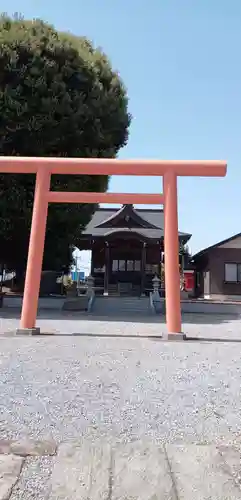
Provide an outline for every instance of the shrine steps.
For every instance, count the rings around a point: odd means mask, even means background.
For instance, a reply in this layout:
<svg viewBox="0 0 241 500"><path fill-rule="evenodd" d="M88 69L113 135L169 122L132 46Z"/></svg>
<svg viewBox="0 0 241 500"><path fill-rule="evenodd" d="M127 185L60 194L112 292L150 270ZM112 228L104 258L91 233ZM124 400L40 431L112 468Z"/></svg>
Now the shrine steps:
<svg viewBox="0 0 241 500"><path fill-rule="evenodd" d="M122 295L130 297L131 296L139 297L141 292L141 290L140 285L133 285L130 283L116 283L114 284L109 284L108 287L108 295L111 296L118 296Z"/></svg>
<svg viewBox="0 0 241 500"><path fill-rule="evenodd" d="M150 306L150 302L149 297L135 297L131 296L127 297L123 296L100 296L95 298L91 312L95 315L100 316L133 316L140 315L145 316L153 314L152 310Z"/></svg>

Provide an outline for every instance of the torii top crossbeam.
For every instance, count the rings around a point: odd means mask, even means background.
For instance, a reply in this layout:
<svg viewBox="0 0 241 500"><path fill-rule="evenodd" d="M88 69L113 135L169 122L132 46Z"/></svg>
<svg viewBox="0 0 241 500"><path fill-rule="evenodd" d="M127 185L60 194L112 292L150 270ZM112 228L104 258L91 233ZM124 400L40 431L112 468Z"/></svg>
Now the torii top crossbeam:
<svg viewBox="0 0 241 500"><path fill-rule="evenodd" d="M0 156L0 172L5 173L35 173L40 169L48 169L52 174L93 175L120 175L143 176L162 176L170 170L178 176L225 177L227 169L227 163L224 161L210 161L174 160L170 161L162 160L149 160L137 159L131 160L91 158L68 158L62 157L58 158L52 157L28 157Z"/></svg>

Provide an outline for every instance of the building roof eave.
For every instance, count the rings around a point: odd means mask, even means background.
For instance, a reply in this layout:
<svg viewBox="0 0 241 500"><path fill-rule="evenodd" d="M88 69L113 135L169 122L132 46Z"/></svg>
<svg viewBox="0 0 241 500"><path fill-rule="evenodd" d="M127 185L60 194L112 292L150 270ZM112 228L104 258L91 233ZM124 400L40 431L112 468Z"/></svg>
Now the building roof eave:
<svg viewBox="0 0 241 500"><path fill-rule="evenodd" d="M185 244L191 239L192 235L193 234L185 233L179 233L179 241L181 241Z"/></svg>
<svg viewBox="0 0 241 500"><path fill-rule="evenodd" d="M145 234L145 230L142 231L138 228L131 229L127 228L113 228L99 235L91 234L84 234L83 236L79 236L75 241L74 245L79 248L91 250L93 242L97 240L102 241L107 240L113 236L117 236L124 233L129 236L137 236L141 239L153 243L164 240L164 234L158 234L150 236L147 234ZM190 239L192 235L187 233L179 233L179 242L186 244Z"/></svg>
<svg viewBox="0 0 241 500"><path fill-rule="evenodd" d="M193 255L192 260L195 260L203 256L209 252L210 251L220 246L230 242L235 239L239 237L241 237L241 233L237 233L228 238L227 238L216 243L201 250L195 254Z"/></svg>

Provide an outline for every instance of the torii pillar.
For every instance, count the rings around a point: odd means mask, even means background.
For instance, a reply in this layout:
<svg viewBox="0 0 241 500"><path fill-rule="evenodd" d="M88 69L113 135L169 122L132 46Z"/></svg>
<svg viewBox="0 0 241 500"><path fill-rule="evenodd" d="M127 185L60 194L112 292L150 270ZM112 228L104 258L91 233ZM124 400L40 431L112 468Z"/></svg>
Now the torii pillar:
<svg viewBox="0 0 241 500"><path fill-rule="evenodd" d="M180 283L179 258L178 218L177 195L177 177L175 172L171 171L164 174L163 178L164 198L164 244L165 266L165 285L166 307L166 313L167 329L169 334L176 333L181 334L181 318L180 295Z"/></svg>

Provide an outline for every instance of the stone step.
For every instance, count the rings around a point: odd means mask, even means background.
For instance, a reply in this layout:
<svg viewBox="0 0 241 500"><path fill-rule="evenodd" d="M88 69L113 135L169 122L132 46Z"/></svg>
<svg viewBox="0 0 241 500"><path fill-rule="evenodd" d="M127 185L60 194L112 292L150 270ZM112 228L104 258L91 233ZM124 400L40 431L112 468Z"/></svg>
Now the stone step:
<svg viewBox="0 0 241 500"><path fill-rule="evenodd" d="M100 296L96 298L103 302L144 302L149 301L148 297L142 297L124 296Z"/></svg>
<svg viewBox="0 0 241 500"><path fill-rule="evenodd" d="M145 298L121 297L99 297L95 299L94 305L92 310L95 314L108 315L119 315L138 314L142 314L146 315L150 313L150 309L149 298L143 297Z"/></svg>
<svg viewBox="0 0 241 500"><path fill-rule="evenodd" d="M149 303L149 299L129 298L130 297L126 298L122 297L123 298L117 297L110 297L102 298L96 297L96 302L98 302L103 305L106 305L115 304L120 306L124 304L139 305L144 305Z"/></svg>
<svg viewBox="0 0 241 500"><path fill-rule="evenodd" d="M132 311L127 310L115 311L105 311L107 310L102 311L94 310L94 314L98 316L107 316L105 317L112 316L119 316L123 317L132 316L146 316L152 313L149 311Z"/></svg>
<svg viewBox="0 0 241 500"><path fill-rule="evenodd" d="M140 309L130 309L126 308L120 309L103 309L93 308L93 312L97 314L105 315L105 314L109 315L122 314L120 315L131 314L141 314L146 315L144 314L149 314L150 310L151 309L144 309L138 310Z"/></svg>
<svg viewBox="0 0 241 500"><path fill-rule="evenodd" d="M100 308L113 309L118 309L118 310L126 308L129 309L134 309L141 310L149 306L149 304L135 304L129 303L131 304L126 303L124 304L103 304L95 302L95 306Z"/></svg>
<svg viewBox="0 0 241 500"><path fill-rule="evenodd" d="M150 306L149 297L113 297L107 296L109 297L96 297L93 306L92 313L101 316L121 317L142 316L149 316L152 312Z"/></svg>

